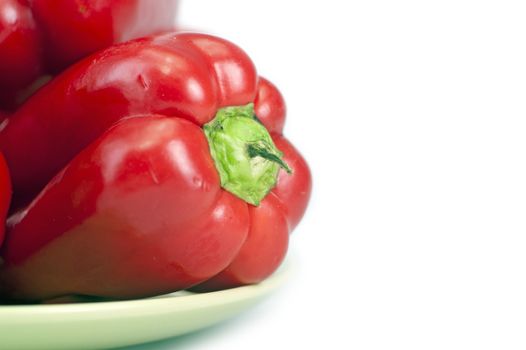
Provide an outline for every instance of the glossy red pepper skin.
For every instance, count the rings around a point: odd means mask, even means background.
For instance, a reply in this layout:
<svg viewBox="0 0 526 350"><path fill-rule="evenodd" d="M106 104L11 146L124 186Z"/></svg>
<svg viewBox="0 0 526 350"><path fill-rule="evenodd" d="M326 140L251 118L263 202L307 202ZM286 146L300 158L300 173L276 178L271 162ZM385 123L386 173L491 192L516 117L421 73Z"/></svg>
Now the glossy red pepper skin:
<svg viewBox="0 0 526 350"><path fill-rule="evenodd" d="M182 117L201 125L211 120L219 107L246 104L254 100L257 92L257 75L254 65L247 55L236 46L222 39L201 34L183 33L161 35L129 42L115 46L91 56L75 65L42 88L9 118L8 122L0 132L0 148L10 166L15 196L30 197L36 193L63 167L79 152L109 127L122 118L130 115L151 113Z"/></svg>
<svg viewBox="0 0 526 350"><path fill-rule="evenodd" d="M21 97L21 91L43 73L58 73L83 57L116 43L162 31L173 29L174 16L177 4L177 0L155 0L155 7L150 0L79 0L75 1L67 0L0 0L0 106L13 109Z"/></svg>
<svg viewBox="0 0 526 350"><path fill-rule="evenodd" d="M198 286L202 291L258 282L270 275L280 264L287 250L289 233L298 223L306 208L311 189L311 178L308 166L297 150L281 135L285 117L284 101L276 87L266 80L257 76L253 63L243 51L230 42L208 35L186 33L157 36L116 46L93 56L71 68L38 92L9 122L0 135L0 144L17 176L31 171L32 176L15 178L19 188L38 188L59 167L66 166L40 192L26 210L10 219L11 227L2 252L5 264L1 277L5 295L24 299L40 299L71 293L123 298L151 295L188 287L212 279ZM254 101L256 115L270 132L274 141L293 170L290 175L281 170L276 185L259 206L255 207L221 189L201 127L213 118L220 107L246 104ZM38 184L30 183L35 175L40 176ZM26 133L23 141L14 137ZM54 95L63 97L49 102Z"/></svg>
<svg viewBox="0 0 526 350"><path fill-rule="evenodd" d="M6 217L9 208L11 196L11 185L8 168L3 156L0 153L0 248L4 238Z"/></svg>
<svg viewBox="0 0 526 350"><path fill-rule="evenodd" d="M24 299L38 299L71 294L82 294L121 298L139 297L163 293L185 288L213 276L227 266L237 253L246 237L249 223L247 204L222 190L203 132L199 127L183 119L148 116L128 119L117 125L83 151L60 173L54 178L13 227L6 241L3 257L10 268L2 275L2 284L12 289L8 292L12 297Z"/></svg>

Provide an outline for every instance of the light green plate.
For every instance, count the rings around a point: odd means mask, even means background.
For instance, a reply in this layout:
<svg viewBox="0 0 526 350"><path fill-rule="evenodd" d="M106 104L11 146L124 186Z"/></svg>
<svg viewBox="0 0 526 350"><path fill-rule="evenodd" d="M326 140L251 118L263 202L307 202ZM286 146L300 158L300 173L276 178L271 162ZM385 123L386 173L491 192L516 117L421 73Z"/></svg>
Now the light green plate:
<svg viewBox="0 0 526 350"><path fill-rule="evenodd" d="M85 349L118 347L138 344L181 335L207 327L233 316L254 304L278 287L286 279L288 268L283 268L259 285L247 286L212 293L195 294L183 291L154 298L137 300L49 305L0 306L0 349Z"/></svg>

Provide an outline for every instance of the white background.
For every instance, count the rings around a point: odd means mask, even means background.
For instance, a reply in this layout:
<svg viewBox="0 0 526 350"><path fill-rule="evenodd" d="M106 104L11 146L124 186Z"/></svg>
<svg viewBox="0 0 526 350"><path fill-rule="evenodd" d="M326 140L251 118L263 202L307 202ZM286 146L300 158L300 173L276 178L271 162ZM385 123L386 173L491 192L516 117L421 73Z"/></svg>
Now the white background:
<svg viewBox="0 0 526 350"><path fill-rule="evenodd" d="M289 114L285 132L309 160L314 176L314 194L305 219L293 234L290 253L297 271L286 287L255 309L224 325L193 335L134 349L473 349L524 349L526 345L526 123L526 10L519 1L386 1L182 0L179 22L186 28L204 30L232 40L249 52L261 74L276 83L286 97Z"/></svg>

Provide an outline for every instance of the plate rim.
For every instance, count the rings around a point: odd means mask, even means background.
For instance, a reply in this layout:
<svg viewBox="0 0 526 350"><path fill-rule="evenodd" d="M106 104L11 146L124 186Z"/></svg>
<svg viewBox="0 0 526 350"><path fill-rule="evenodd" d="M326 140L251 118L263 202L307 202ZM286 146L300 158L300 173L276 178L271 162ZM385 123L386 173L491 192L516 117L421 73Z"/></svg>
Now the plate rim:
<svg viewBox="0 0 526 350"><path fill-rule="evenodd" d="M134 314L140 311L144 316L144 312L155 314L168 313L209 307L214 305L238 302L243 299L252 299L271 292L279 287L291 274L290 264L284 263L280 268L265 280L257 284L242 286L234 288L204 293L190 293L182 295L174 295L181 292L170 293L148 298L139 299L86 302L82 303L23 305L0 305L0 324L27 323L35 323L39 317L45 317L50 322L50 317L62 320L66 317L77 317L81 314L93 314L97 315L103 312L119 311L118 317L124 317L123 313ZM31 315L31 319L27 319L27 315Z"/></svg>

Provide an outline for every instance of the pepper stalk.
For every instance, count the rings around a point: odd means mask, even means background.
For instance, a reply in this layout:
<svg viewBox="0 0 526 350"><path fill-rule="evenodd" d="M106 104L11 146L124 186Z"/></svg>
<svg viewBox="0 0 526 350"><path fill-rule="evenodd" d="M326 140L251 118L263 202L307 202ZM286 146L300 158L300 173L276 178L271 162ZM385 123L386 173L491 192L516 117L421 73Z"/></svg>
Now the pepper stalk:
<svg viewBox="0 0 526 350"><path fill-rule="evenodd" d="M244 106L233 106L220 109L213 120L203 126L204 132L209 144L212 157L219 174L222 187L236 196L253 205L258 206L262 200L276 185L279 171L282 167L288 174L293 172L283 160L283 153L277 149L267 129L257 118L254 112L254 105L251 103Z"/></svg>

